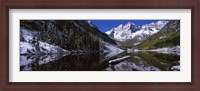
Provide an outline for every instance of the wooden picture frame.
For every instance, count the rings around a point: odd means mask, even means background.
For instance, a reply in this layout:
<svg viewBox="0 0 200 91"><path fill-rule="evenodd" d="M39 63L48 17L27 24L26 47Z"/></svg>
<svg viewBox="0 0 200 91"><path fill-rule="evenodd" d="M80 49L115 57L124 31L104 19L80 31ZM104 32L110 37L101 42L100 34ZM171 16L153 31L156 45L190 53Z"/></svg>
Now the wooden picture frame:
<svg viewBox="0 0 200 91"><path fill-rule="evenodd" d="M0 56L1 62L1 90L14 90L12 91L19 90L45 90L43 91L50 90L106 90L124 90L139 91L137 90L146 91L183 91L181 90L188 91L200 91L200 87L199 86L200 82L199 73L199 36L199 1L197 0L140 0L107 0L109 1L103 0L97 0L93 1L91 0L87 1L75 0L68 0L64 1L64 0L43 1L37 0L33 1L21 0L18 1L14 0L5 0L1 2L1 25L0 23L1 29L1 58ZM37 82L32 83L30 82L9 82L9 26L9 9L191 9L192 11L192 40L192 72L191 76L192 78L192 82L167 82L169 83L161 82L147 82L149 83L141 82L135 82L137 83L131 82L66 82L62 83L56 82L51 82L49 83L45 82L41 83Z"/></svg>

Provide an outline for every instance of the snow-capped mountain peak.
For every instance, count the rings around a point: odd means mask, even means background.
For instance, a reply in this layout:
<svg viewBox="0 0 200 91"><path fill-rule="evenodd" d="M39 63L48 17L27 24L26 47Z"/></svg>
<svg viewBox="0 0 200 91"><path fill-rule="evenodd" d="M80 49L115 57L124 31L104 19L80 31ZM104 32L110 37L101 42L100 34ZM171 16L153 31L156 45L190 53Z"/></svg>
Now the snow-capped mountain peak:
<svg viewBox="0 0 200 91"><path fill-rule="evenodd" d="M106 32L105 33L109 35L113 38L121 41L126 39L130 39L131 38L131 34L139 30L140 30L140 26L138 26L131 22L128 22L128 23L124 25L122 24L121 24L118 26L114 28L113 28L110 30Z"/></svg>
<svg viewBox="0 0 200 91"><path fill-rule="evenodd" d="M154 22L140 26L137 25L131 22L129 22L126 24L125 25L121 24L118 26L106 32L104 32L113 38L120 41L124 41L128 39L132 39L137 37L139 40L140 38L140 40L145 38L156 33L164 27L168 22L169 21L156 21L158 22Z"/></svg>
<svg viewBox="0 0 200 91"><path fill-rule="evenodd" d="M150 30L154 29L159 30L163 28L168 22L169 21L156 21L158 22L153 22L149 24L146 24L142 26L142 30Z"/></svg>
<svg viewBox="0 0 200 91"><path fill-rule="evenodd" d="M125 25L121 24L116 28L121 28Z"/></svg>
<svg viewBox="0 0 200 91"><path fill-rule="evenodd" d="M129 29L133 31L131 32L134 32L140 29L140 26L138 26L131 22L128 22L126 25L125 24L123 28L126 30L130 30Z"/></svg>
<svg viewBox="0 0 200 91"><path fill-rule="evenodd" d="M128 23L124 25L124 27L128 27L135 26L135 24L131 22L128 22Z"/></svg>
<svg viewBox="0 0 200 91"><path fill-rule="evenodd" d="M157 21L157 24L162 24L167 22L169 21Z"/></svg>

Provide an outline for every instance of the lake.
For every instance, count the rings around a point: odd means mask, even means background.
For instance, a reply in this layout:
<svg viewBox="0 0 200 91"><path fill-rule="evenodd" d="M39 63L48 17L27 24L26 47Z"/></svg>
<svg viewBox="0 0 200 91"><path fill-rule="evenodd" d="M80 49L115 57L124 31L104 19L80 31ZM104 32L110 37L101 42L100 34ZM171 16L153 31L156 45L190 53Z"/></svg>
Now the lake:
<svg viewBox="0 0 200 91"><path fill-rule="evenodd" d="M20 55L20 71L180 71L180 55L172 54L167 54L152 52L138 52L130 53L124 52L122 53L117 55L109 56L110 54L102 54L98 53L86 54L76 54L76 53L68 55L64 54L60 54L42 55ZM113 63L109 63L110 59L111 60L119 59L125 56L129 56L129 58L122 60L119 62Z"/></svg>

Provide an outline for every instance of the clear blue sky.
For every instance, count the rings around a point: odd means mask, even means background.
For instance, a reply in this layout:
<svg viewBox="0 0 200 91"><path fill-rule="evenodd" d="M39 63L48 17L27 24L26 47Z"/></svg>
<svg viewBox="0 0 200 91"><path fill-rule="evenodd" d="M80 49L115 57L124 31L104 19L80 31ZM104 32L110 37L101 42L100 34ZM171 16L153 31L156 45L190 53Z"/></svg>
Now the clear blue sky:
<svg viewBox="0 0 200 91"><path fill-rule="evenodd" d="M99 29L103 32L105 32L113 28L113 27L117 27L118 25L123 24L123 25L129 22L132 22L137 25L142 26L142 25L150 23L160 21L158 20L90 20L94 25L98 27L98 29Z"/></svg>

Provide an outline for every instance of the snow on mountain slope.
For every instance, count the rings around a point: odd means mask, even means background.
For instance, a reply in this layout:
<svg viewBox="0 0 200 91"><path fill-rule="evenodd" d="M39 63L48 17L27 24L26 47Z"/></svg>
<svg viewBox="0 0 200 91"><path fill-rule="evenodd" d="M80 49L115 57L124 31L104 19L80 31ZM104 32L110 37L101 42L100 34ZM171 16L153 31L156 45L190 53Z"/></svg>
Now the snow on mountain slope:
<svg viewBox="0 0 200 91"><path fill-rule="evenodd" d="M36 49L35 46L30 43L26 42L20 42L20 54L34 53L36 53Z"/></svg>
<svg viewBox="0 0 200 91"><path fill-rule="evenodd" d="M23 27L21 27L20 30L20 34L21 38L20 36L21 40L20 38L21 41L32 42L34 41L34 35L35 37L38 33L39 32L30 31L30 30Z"/></svg>
<svg viewBox="0 0 200 91"><path fill-rule="evenodd" d="M133 23L129 22L128 23L124 25L122 24L117 27L114 28L106 32L105 33L109 35L111 37L119 41L124 41L128 39L131 39L136 38L140 40L142 40L149 36L154 34L161 30L168 22L169 21L159 21L157 22L153 23L155 22L153 22L149 24L146 24L142 26L138 26Z"/></svg>
<svg viewBox="0 0 200 91"><path fill-rule="evenodd" d="M20 42L20 54L48 54L46 53L50 54L48 53L52 54L59 53L57 54L62 53L70 53L68 51L61 48L57 46L52 45L44 42L39 41L38 45L37 43L35 44L30 43L26 42Z"/></svg>
<svg viewBox="0 0 200 91"><path fill-rule="evenodd" d="M124 25L122 24L106 32L106 34L107 34L113 38L119 40L124 41L122 40L131 39L132 38L131 34L139 30L140 30L140 26L138 26L131 22L128 22L128 23Z"/></svg>
<svg viewBox="0 0 200 91"><path fill-rule="evenodd" d="M20 54L40 54L55 53L66 53L69 52L65 50L58 46L55 46L45 42L39 41L38 38L39 33L35 31L32 31L23 27L21 27L20 32L21 38L20 36L21 40L20 38L21 42L20 40Z"/></svg>

